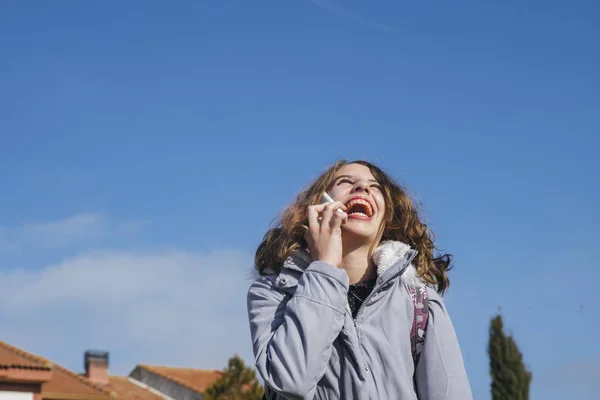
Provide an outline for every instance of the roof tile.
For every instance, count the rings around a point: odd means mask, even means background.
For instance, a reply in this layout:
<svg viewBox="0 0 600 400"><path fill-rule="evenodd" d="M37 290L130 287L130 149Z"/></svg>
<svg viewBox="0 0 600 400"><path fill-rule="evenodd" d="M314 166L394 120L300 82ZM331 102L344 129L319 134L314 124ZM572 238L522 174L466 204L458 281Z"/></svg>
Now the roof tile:
<svg viewBox="0 0 600 400"><path fill-rule="evenodd" d="M8 344L4 342L0 341L0 368L12 368L35 369L43 369L47 370L51 369L51 363L41 357L36 356Z"/></svg>
<svg viewBox="0 0 600 400"><path fill-rule="evenodd" d="M208 387L214 383L221 375L222 372L218 370L207 370L188 368L184 368L160 366L154 366L143 364L138 365L138 367L146 369L156 374L172 381L197 392L202 393Z"/></svg>
<svg viewBox="0 0 600 400"><path fill-rule="evenodd" d="M63 393L89 395L110 396L111 392L106 388L90 381L84 376L79 375L71 371L40 356L34 355L4 342L0 341L0 366L21 365L21 368L30 368L35 367L52 369L52 376L51 380L42 384L42 397L44 393Z"/></svg>
<svg viewBox="0 0 600 400"><path fill-rule="evenodd" d="M124 400L164 400L164 398L143 387L132 382L128 377L116 376L110 376L108 388L117 394L118 398Z"/></svg>

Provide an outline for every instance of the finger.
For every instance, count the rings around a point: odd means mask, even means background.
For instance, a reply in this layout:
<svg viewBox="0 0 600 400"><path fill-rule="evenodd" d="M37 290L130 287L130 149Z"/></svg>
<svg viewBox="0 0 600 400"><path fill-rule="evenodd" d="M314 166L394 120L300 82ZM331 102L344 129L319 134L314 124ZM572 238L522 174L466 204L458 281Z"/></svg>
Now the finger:
<svg viewBox="0 0 600 400"><path fill-rule="evenodd" d="M337 204L337 208L341 208L344 210L346 210L346 206L341 202L339 201L335 201L337 202L329 203L322 203L310 206L310 207L314 207L319 213L323 212L324 209L329 206Z"/></svg>
<svg viewBox="0 0 600 400"><path fill-rule="evenodd" d="M317 206L309 206L308 209L308 213L309 231L312 236L317 236L320 229L320 224L318 219L319 217L319 212Z"/></svg>
<svg viewBox="0 0 600 400"><path fill-rule="evenodd" d="M331 203L320 203L322 204L318 204L310 206L309 207L309 208L313 208L319 213L321 213L326 206Z"/></svg>
<svg viewBox="0 0 600 400"><path fill-rule="evenodd" d="M328 203L323 210L321 214L322 219L321 224L321 228L326 227L331 227L331 219L334 213L343 212L346 208L344 204L340 202L335 202L333 203ZM343 211L335 211L339 209Z"/></svg>
<svg viewBox="0 0 600 400"><path fill-rule="evenodd" d="M339 229L343 223L345 223L348 217L347 213L346 213L340 209L337 209L333 214L330 221L330 227L332 230Z"/></svg>

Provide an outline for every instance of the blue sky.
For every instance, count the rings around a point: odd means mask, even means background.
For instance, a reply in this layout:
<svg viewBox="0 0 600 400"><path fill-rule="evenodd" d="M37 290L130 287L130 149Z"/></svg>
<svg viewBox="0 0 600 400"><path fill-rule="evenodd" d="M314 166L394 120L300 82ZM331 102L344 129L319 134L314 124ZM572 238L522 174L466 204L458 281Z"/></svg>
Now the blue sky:
<svg viewBox="0 0 600 400"><path fill-rule="evenodd" d="M447 304L456 327L476 400L490 398L486 347L489 319L500 308L533 373L532 399L595 398L600 370L597 251L599 212L600 51L600 3L591 0L475 2L419 2L339 0L234 0L205 2L31 1L5 0L0 7L0 255L1 339L80 371L83 351L91 347L111 351L111 371L126 375L138 362L220 369L235 351L251 362L245 303L253 252L272 219L300 189L337 158L364 158L377 163L407 185L420 201L440 247L456 255Z"/></svg>

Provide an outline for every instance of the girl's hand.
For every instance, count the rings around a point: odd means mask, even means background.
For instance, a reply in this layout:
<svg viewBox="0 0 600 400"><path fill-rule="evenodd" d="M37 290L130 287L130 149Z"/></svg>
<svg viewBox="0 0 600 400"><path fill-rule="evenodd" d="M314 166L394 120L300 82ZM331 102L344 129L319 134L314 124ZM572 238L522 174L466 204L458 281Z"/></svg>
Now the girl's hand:
<svg viewBox="0 0 600 400"><path fill-rule="evenodd" d="M336 267L341 267L342 257L342 234L341 225L347 221L348 215L344 212L346 208L344 204L340 202L321 204L308 207L308 215L309 229L306 233L305 238L307 241L310 252L314 261L322 261L330 264Z"/></svg>

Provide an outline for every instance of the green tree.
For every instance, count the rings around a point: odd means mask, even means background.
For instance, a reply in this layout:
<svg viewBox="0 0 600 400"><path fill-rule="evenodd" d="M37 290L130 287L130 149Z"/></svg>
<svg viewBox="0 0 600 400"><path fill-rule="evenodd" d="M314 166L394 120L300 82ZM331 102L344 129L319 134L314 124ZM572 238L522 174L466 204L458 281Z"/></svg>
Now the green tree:
<svg viewBox="0 0 600 400"><path fill-rule="evenodd" d="M264 391L257 379L255 371L245 365L242 359L235 354L228 362L228 366L223 371L220 377L211 386L207 388L203 394L203 400L261 400Z"/></svg>
<svg viewBox="0 0 600 400"><path fill-rule="evenodd" d="M512 335L505 335L502 317L499 313L491 321L489 335L488 353L490 360L491 390L493 400L529 400L529 389L532 378L532 373L526 369L523 361L523 357Z"/></svg>

